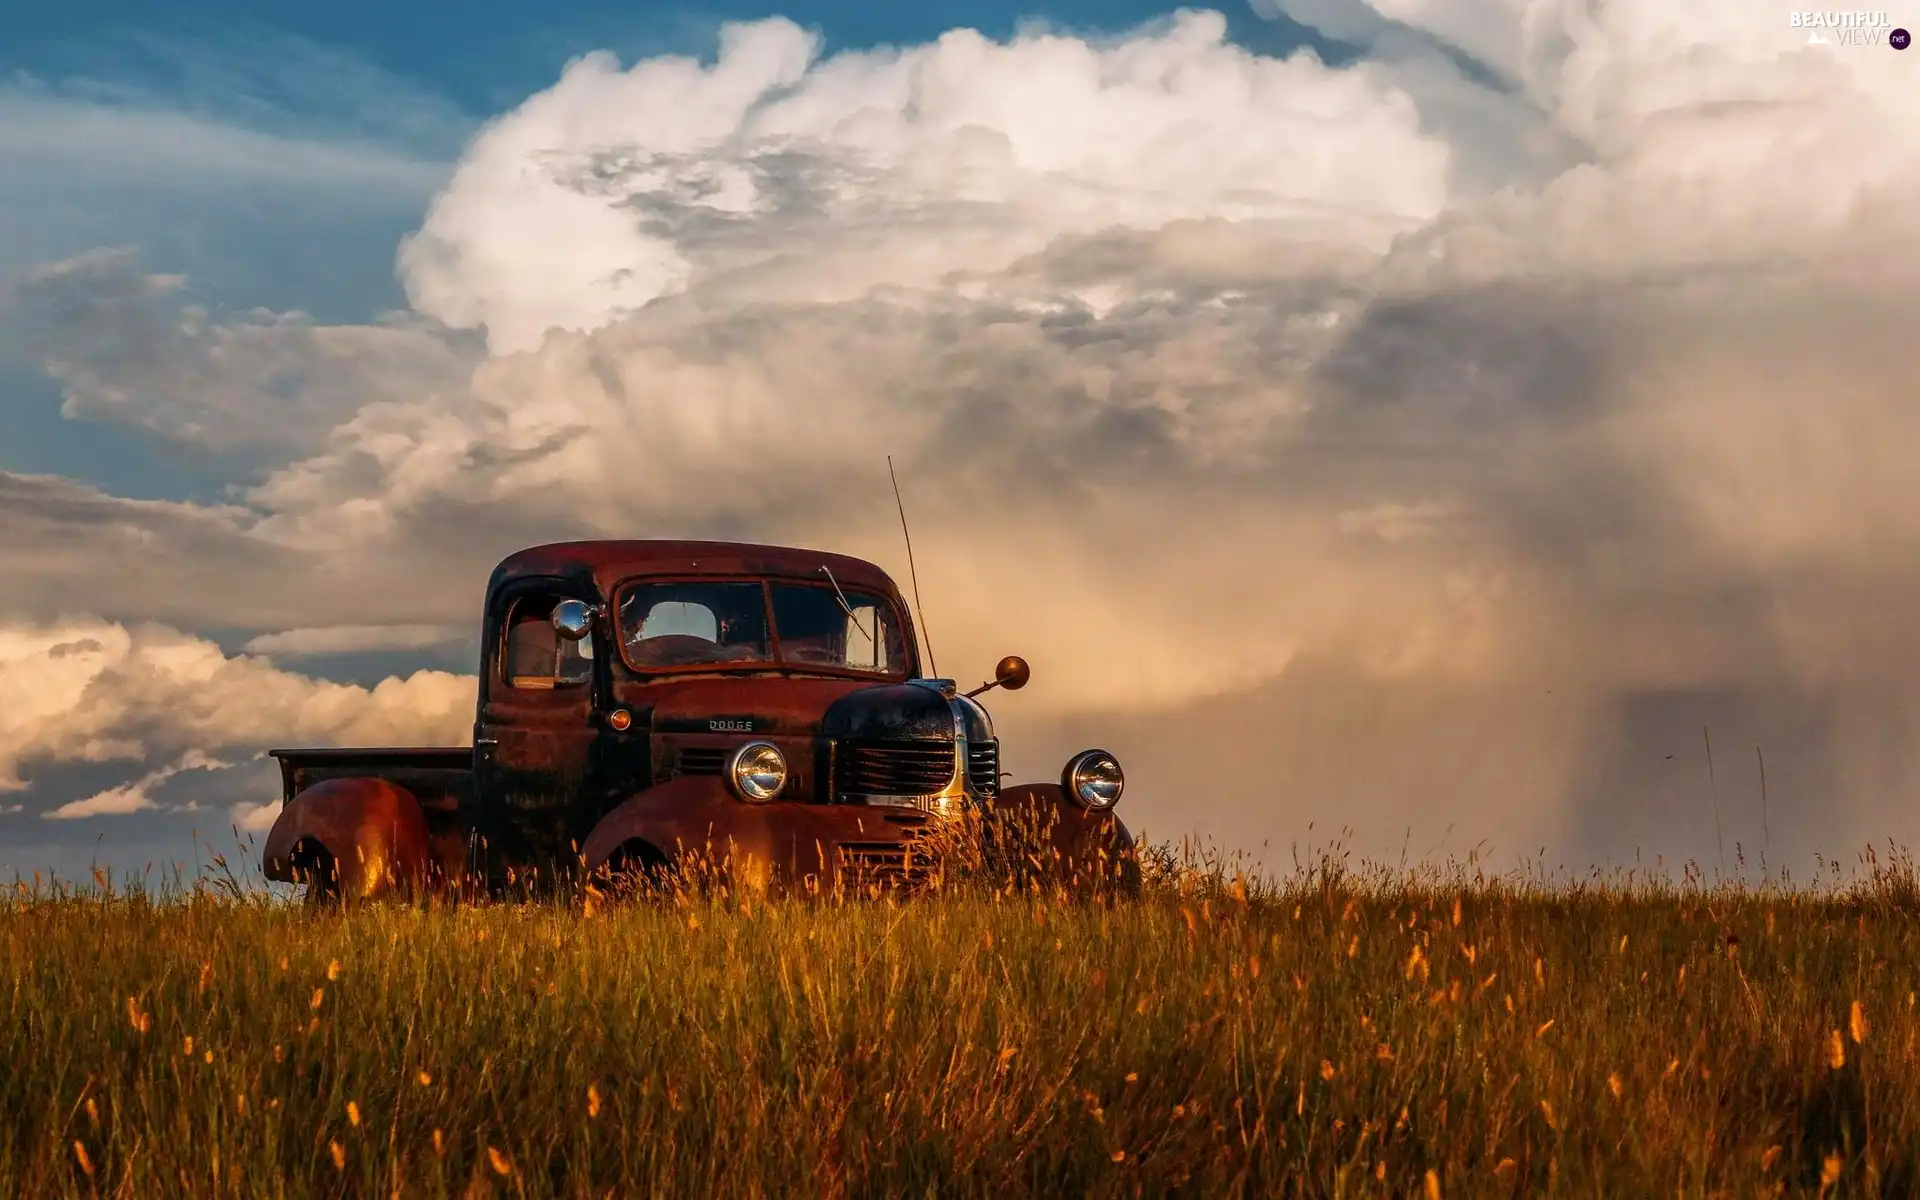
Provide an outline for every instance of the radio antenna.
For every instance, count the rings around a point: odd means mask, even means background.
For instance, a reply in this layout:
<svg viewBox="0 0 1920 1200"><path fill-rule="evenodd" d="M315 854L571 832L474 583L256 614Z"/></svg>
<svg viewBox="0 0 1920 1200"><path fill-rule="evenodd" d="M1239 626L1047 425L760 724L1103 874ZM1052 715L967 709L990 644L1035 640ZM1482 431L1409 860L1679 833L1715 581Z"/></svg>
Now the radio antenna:
<svg viewBox="0 0 1920 1200"><path fill-rule="evenodd" d="M890 454L887 461L891 481L902 526L909 561L910 577L913 589L916 619L920 627L921 637L927 649L929 664L935 678L939 677L930 635L925 619L919 592L910 535L903 503Z"/></svg>

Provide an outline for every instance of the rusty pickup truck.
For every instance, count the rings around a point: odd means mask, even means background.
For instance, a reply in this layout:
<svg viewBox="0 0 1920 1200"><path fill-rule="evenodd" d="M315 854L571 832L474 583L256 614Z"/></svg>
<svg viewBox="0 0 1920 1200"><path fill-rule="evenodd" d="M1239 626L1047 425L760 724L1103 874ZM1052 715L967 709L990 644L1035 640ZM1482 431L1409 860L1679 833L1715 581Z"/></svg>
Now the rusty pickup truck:
<svg viewBox="0 0 1920 1200"><path fill-rule="evenodd" d="M472 747L279 749L284 805L263 846L266 878L299 885L312 900L449 890L497 894L517 886L668 871L697 856L757 885L850 878L912 884L937 867L940 830L987 830L982 814L1015 815L1039 830L1061 871L1129 861L1133 838L1113 811L1126 783L1116 756L1095 748L1071 756L1058 781L1004 787L999 744L980 693L1025 686L1030 670L1017 656L1001 660L993 679L963 694L952 680L925 677L911 613L895 583L874 564L829 552L731 543L639 540L556 543L515 552L496 567L486 588Z"/></svg>

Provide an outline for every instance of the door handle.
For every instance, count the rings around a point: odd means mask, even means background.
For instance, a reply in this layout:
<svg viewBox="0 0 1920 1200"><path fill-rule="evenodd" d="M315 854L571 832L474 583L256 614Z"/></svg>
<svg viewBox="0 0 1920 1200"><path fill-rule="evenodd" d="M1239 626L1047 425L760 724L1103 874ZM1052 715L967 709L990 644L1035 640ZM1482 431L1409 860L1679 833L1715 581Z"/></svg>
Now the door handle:
<svg viewBox="0 0 1920 1200"><path fill-rule="evenodd" d="M497 738L491 737L476 737L473 743L476 749L496 747L499 743Z"/></svg>

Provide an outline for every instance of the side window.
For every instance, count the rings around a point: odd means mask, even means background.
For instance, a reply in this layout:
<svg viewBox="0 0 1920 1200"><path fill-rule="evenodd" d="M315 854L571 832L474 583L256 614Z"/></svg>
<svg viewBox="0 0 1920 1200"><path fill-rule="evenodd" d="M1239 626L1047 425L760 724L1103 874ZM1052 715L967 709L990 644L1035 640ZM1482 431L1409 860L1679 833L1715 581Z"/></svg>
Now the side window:
<svg viewBox="0 0 1920 1200"><path fill-rule="evenodd" d="M523 690L550 690L587 684L592 676L593 653L591 636L574 642L559 638L551 622L553 608L561 597L547 596L527 596L514 601L507 620L504 673L508 686Z"/></svg>
<svg viewBox="0 0 1920 1200"><path fill-rule="evenodd" d="M887 672L896 668L887 655L886 633L882 628L882 614L880 609L872 605L855 603L852 607L852 614L847 617L843 643L846 665L856 669Z"/></svg>

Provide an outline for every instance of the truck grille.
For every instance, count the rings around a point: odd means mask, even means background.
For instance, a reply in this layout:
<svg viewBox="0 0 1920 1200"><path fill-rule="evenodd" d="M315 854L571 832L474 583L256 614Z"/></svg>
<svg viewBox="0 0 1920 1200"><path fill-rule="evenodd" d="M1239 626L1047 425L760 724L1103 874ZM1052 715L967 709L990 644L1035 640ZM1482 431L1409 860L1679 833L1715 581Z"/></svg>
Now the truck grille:
<svg viewBox="0 0 1920 1200"><path fill-rule="evenodd" d="M976 793L982 796L997 796L999 789L999 763L997 742L971 743L968 750L967 772L969 784Z"/></svg>
<svg viewBox="0 0 1920 1200"><path fill-rule="evenodd" d="M901 828L902 840L841 842L836 845L836 862L842 881L859 884L908 885L926 879L931 866L928 854L918 843L927 833L928 817L917 813L889 813L885 820Z"/></svg>
<svg viewBox="0 0 1920 1200"><path fill-rule="evenodd" d="M950 783L953 775L955 751L953 743L905 742L861 742L843 744L836 755L834 792L840 795L926 796L939 793Z"/></svg>

